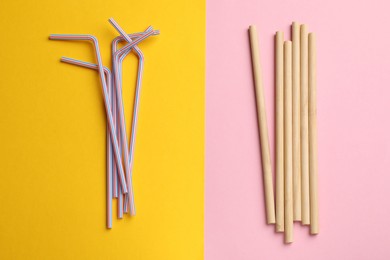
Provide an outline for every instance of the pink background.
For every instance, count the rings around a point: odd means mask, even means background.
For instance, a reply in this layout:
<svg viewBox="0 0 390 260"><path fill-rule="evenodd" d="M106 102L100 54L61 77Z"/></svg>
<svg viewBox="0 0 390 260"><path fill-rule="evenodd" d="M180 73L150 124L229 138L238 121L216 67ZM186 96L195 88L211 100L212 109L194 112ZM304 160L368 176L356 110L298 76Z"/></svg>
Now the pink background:
<svg viewBox="0 0 390 260"><path fill-rule="evenodd" d="M275 0L207 0L207 68L206 169L205 260L299 259L390 259L390 186L390 124L389 120L390 100L390 2L385 0L379 1L337 1L301 0L297 1ZM289 27L293 21L307 23L309 31L317 32L318 66L318 122L320 213L320 234L316 237L308 235L308 228L295 223L295 242L290 245L283 244L283 235L274 233L274 226L265 225L263 193L257 124L247 28L251 23L258 26L266 99L272 155L274 151L274 137L273 34L278 30L285 30L285 36L290 37Z"/></svg>

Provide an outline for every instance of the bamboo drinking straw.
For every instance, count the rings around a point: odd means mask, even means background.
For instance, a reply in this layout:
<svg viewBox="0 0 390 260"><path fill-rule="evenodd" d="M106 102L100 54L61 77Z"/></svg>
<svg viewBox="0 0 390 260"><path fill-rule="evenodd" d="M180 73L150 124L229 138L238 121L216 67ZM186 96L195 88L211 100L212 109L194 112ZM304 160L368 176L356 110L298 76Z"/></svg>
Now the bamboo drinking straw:
<svg viewBox="0 0 390 260"><path fill-rule="evenodd" d="M318 187L317 189L318 182L317 178L318 173L317 162L317 112L316 89L316 54L315 37L314 33L310 33L308 37L309 63L309 140L310 180L310 219L311 223L310 230L311 234L318 234L319 230L318 217Z"/></svg>
<svg viewBox="0 0 390 260"><path fill-rule="evenodd" d="M271 164L269 144L268 135L266 114L265 107L265 100L263 90L263 86L260 62L257 31L255 26L251 25L249 29L250 40L252 61L253 70L256 93L257 109L259 129L261 150L262 158L264 189L265 193L265 199L267 222L269 224L275 223L275 210L274 201L273 186Z"/></svg>
<svg viewBox="0 0 390 260"><path fill-rule="evenodd" d="M284 191L285 203L284 201L285 209L285 243L289 243L293 242L293 199L292 166L292 42L287 40L284 44L284 175Z"/></svg>
<svg viewBox="0 0 390 260"><path fill-rule="evenodd" d="M300 151L300 25L293 21L292 28L292 95L292 129L293 169L293 215L295 221L301 221L301 165L300 158L301 160Z"/></svg>
<svg viewBox="0 0 390 260"><path fill-rule="evenodd" d="M276 107L276 121L275 129L276 143L276 232L284 232L284 153L284 144L283 137L284 133L283 112L284 108L283 95L283 53L284 35L282 31L277 31L275 38L275 69L276 73L275 77Z"/></svg>
<svg viewBox="0 0 390 260"><path fill-rule="evenodd" d="M301 127L301 176L302 184L301 188L302 192L302 224L306 225L310 224L310 211L309 188L309 144L308 121L308 41L307 30L306 25L301 25L300 39L300 65L301 63L300 71L301 93L300 103L301 105L301 123L300 121Z"/></svg>

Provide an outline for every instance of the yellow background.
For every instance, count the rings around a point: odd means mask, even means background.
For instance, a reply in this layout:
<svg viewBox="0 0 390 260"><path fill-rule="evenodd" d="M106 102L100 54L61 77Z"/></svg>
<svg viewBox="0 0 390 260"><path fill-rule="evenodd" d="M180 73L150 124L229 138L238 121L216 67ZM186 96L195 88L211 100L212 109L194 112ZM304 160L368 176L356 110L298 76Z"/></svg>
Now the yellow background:
<svg viewBox="0 0 390 260"><path fill-rule="evenodd" d="M205 1L199 0L82 1L78 0L56 1L0 1L0 68L0 259L203 259L204 90L205 64ZM105 149L106 135L105 114L98 72L58 62L62 55L86 61L95 61L90 43L49 41L49 33L89 33L99 38L105 66L110 64L110 42L118 34L106 20L113 16L128 33L142 31L149 25L161 30L161 35L148 39L139 45L146 57L133 175L137 215L117 221L115 207L112 231L105 228ZM135 82L136 58L132 56L126 59L124 66L125 107L129 122Z"/></svg>

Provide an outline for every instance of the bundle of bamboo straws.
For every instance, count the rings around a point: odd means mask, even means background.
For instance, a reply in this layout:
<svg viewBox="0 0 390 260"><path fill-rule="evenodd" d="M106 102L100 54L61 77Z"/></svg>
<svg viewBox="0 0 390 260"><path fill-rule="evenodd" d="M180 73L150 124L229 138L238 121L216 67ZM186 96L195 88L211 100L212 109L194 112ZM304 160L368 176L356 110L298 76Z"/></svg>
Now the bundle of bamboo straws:
<svg viewBox="0 0 390 260"><path fill-rule="evenodd" d="M276 224L276 232L284 232L285 243L293 243L293 227L294 221L301 221L302 225L310 225L310 234L319 234L318 215L317 160L316 85L316 50L314 33L307 33L306 25L293 22L292 27L292 41L284 41L284 32L278 31L275 36L275 104L276 182L276 205L274 198L272 175L264 95L259 52L257 31L255 26L250 26L249 31L256 96L263 172L267 224Z"/></svg>

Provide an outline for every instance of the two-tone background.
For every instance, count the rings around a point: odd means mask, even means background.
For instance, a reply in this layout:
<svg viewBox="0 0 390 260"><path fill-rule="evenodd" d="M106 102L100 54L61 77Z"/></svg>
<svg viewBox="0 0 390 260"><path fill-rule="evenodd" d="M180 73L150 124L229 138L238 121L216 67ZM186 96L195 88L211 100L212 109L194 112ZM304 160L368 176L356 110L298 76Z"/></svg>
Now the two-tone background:
<svg viewBox="0 0 390 260"><path fill-rule="evenodd" d="M0 174L0 259L167 259L171 260L346 259L389 259L390 206L388 202L390 177L390 123L388 115L390 108L390 53L389 4L386 0L363 1L335 1L303 0L285 1L225 0L61 1L4 1L0 1ZM272 154L274 133L273 37L276 30L283 30L288 38L292 21L308 24L308 30L317 33L318 63L318 118L320 234L315 237L308 235L308 229L296 222L295 241L291 246L283 244L282 234L276 234L273 227L265 224L259 144L247 29L251 23L258 26ZM110 42L117 34L106 20L113 16L127 32L141 31L151 24L162 34L139 44L146 57L134 166L134 182L137 216L114 222L112 231L105 228L105 122L103 100L96 72L59 63L61 55L93 62L93 53L88 43L48 41L49 33L91 33L100 39L104 64L109 65ZM128 57L124 65L125 107L128 115L132 105L136 58Z"/></svg>

